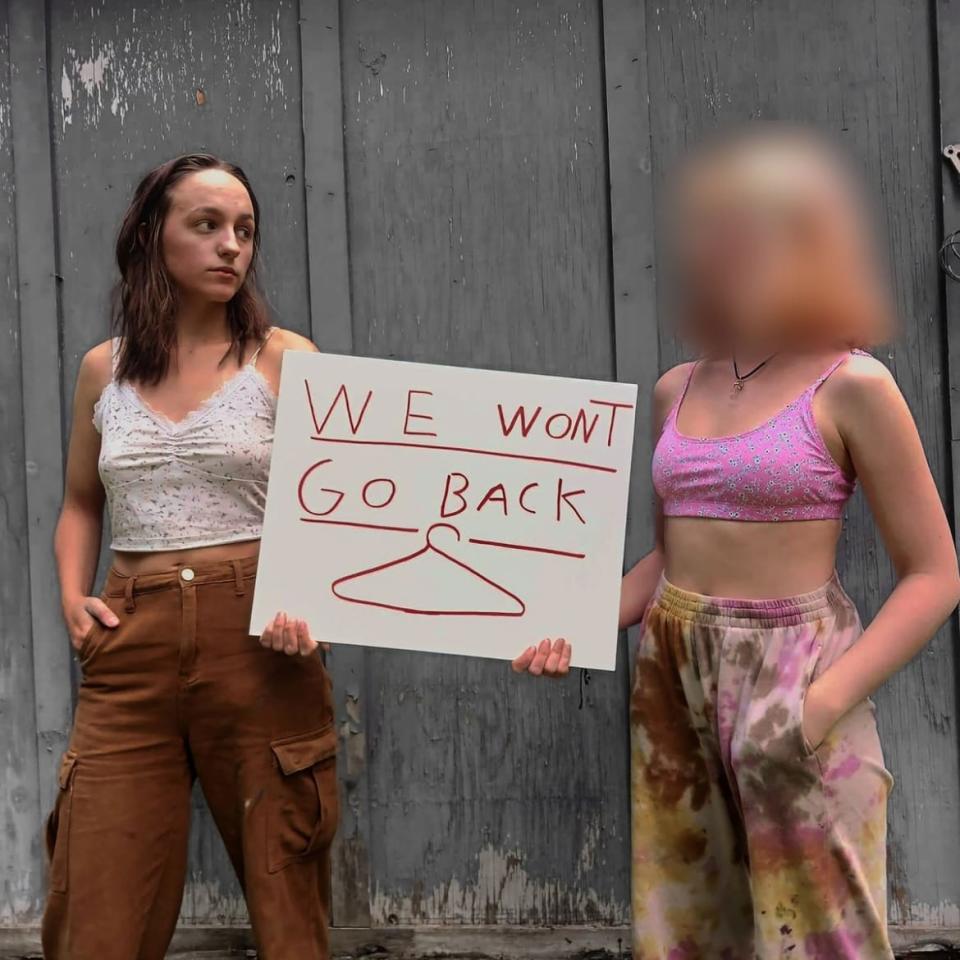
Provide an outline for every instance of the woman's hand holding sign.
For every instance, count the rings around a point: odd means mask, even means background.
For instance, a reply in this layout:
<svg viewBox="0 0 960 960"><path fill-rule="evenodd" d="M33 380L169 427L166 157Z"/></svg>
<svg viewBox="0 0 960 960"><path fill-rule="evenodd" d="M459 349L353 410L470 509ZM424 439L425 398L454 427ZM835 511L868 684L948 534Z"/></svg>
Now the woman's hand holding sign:
<svg viewBox="0 0 960 960"><path fill-rule="evenodd" d="M543 675L553 678L559 678L569 674L572 651L572 645L561 637L552 642L548 639L542 640L540 644L529 647L518 657L512 661L512 670L519 673L525 672L536 676Z"/></svg>
<svg viewBox="0 0 960 960"><path fill-rule="evenodd" d="M305 657L313 654L320 646L326 651L330 651L330 644L316 641L310 634L306 621L288 617L285 612L278 612L264 630L259 641L263 647L291 655L299 654Z"/></svg>

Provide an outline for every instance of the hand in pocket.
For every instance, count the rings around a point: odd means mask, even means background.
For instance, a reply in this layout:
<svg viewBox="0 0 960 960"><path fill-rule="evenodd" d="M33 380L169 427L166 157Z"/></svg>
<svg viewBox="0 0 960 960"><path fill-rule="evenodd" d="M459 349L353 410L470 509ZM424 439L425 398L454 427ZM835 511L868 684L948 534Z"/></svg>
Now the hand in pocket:
<svg viewBox="0 0 960 960"><path fill-rule="evenodd" d="M810 685L804 698L801 725L802 733L805 745L811 751L816 750L822 743L839 718L820 694L820 689L815 682Z"/></svg>
<svg viewBox="0 0 960 960"><path fill-rule="evenodd" d="M89 636L98 623L109 628L115 628L119 623L119 619L101 598L92 596L82 598L71 605L67 611L65 617L71 644L75 651L80 652Z"/></svg>

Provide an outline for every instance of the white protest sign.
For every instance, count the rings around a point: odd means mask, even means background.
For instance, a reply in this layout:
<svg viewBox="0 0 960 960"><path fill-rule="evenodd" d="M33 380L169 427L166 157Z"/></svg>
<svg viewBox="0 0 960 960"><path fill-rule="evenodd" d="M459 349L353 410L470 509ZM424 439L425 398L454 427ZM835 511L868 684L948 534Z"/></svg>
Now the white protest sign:
<svg viewBox="0 0 960 960"><path fill-rule="evenodd" d="M263 531L250 630L258 635L279 610L306 621L315 638L333 642L510 659L545 637L565 637L573 644L573 666L614 670L630 466L637 387L632 385L285 350Z"/></svg>

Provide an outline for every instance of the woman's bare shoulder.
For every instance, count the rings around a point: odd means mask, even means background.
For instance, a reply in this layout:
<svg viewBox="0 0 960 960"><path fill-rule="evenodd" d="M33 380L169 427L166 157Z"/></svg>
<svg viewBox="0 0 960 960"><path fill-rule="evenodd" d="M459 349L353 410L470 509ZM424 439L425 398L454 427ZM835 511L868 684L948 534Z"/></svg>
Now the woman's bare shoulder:
<svg viewBox="0 0 960 960"><path fill-rule="evenodd" d="M653 389L651 413L651 419L655 434L659 434L667 414L679 397L693 369L695 361L679 363L670 368L661 375L656 382Z"/></svg>
<svg viewBox="0 0 960 960"><path fill-rule="evenodd" d="M681 393L695 365L695 360L678 364L670 368L661 375L656 382L653 389L654 407L663 409L665 413Z"/></svg>
<svg viewBox="0 0 960 960"><path fill-rule="evenodd" d="M275 325L267 346L278 352L288 349L311 352L319 352L317 346L307 337L295 331Z"/></svg>
<svg viewBox="0 0 960 960"><path fill-rule="evenodd" d="M305 352L317 352L317 347L306 337L294 331L278 326L273 326L266 341L263 345L256 364L260 372L267 380L275 394L280 390L280 373L284 351L289 350Z"/></svg>
<svg viewBox="0 0 960 960"><path fill-rule="evenodd" d="M112 378L112 340L108 339L90 348L83 356L80 363L77 380L77 391L78 397L88 398L92 404L103 391Z"/></svg>
<svg viewBox="0 0 960 960"><path fill-rule="evenodd" d="M892 396L900 396L900 390L892 373L880 360L868 353L857 351L838 367L834 375L828 378L826 385L836 400L844 404L874 404Z"/></svg>
<svg viewBox="0 0 960 960"><path fill-rule="evenodd" d="M697 361L686 361L678 364L666 370L657 380L654 389L655 393L659 392L668 394L672 393L676 394L681 390Z"/></svg>
<svg viewBox="0 0 960 960"><path fill-rule="evenodd" d="M841 434L848 439L855 434L875 435L878 424L900 421L908 423L911 415L906 401L892 373L881 361L869 354L856 352L844 362L826 382L824 391L829 410Z"/></svg>

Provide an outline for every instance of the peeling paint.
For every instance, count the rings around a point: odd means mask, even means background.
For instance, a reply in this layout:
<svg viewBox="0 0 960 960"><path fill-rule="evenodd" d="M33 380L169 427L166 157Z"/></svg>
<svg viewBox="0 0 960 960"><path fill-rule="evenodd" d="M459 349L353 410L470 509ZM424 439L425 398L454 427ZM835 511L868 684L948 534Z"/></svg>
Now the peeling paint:
<svg viewBox="0 0 960 960"><path fill-rule="evenodd" d="M68 73L66 58L64 61L61 78L61 108L62 126L65 127L73 122L73 105L74 101L73 84L71 77L82 86L86 97L93 104L92 111L98 118L103 106L105 89L105 77L108 73L113 56L112 44L108 44L106 48L101 50L95 57L85 59L76 55L73 50L72 70ZM110 112L117 115L120 108L119 95L115 92L110 100Z"/></svg>
<svg viewBox="0 0 960 960"><path fill-rule="evenodd" d="M927 903L914 900L908 903L908 908L904 914L895 918L897 922L905 926L932 928L960 928L960 905L947 900L942 900L937 903Z"/></svg>
<svg viewBox="0 0 960 960"><path fill-rule="evenodd" d="M192 923L201 922L208 923L214 920L219 923L242 924L249 922L246 905L241 890L231 879L228 883L220 883L215 880L199 883L191 883L187 885L180 915L181 922Z"/></svg>
<svg viewBox="0 0 960 960"><path fill-rule="evenodd" d="M574 871L559 879L532 878L525 867L526 858L520 848L504 849L488 844L478 852L472 874L453 877L428 889L416 878L408 891L385 891L378 882L371 894L371 919L374 924L421 924L454 923L460 924L588 922L600 925L619 925L629 922L630 906L629 901L603 897L589 885L588 876L594 869L602 835L599 820L589 827Z"/></svg>
<svg viewBox="0 0 960 960"><path fill-rule="evenodd" d="M88 46L77 41L84 30L71 31L72 43L63 45L58 101L61 132L73 124L96 129L109 114L124 123L131 111L152 107L159 116L167 112L173 102L188 97L199 106L205 103L229 110L243 109L241 104L223 98L224 82L234 69L243 71L245 84L251 84L265 101L286 110L289 97L288 80L296 75L296 54L285 34L283 19L290 2L281 3L266 19L262 7L257 15L251 0L230 5L225 16L192 20L191 14L174 16L167 3L125 9L119 17L108 3L105 10L90 8ZM112 16L111 37L100 30L104 16ZM164 25L164 44L157 44L157 29ZM171 21L178 23L175 30L168 29ZM212 91L220 92L219 101Z"/></svg>

